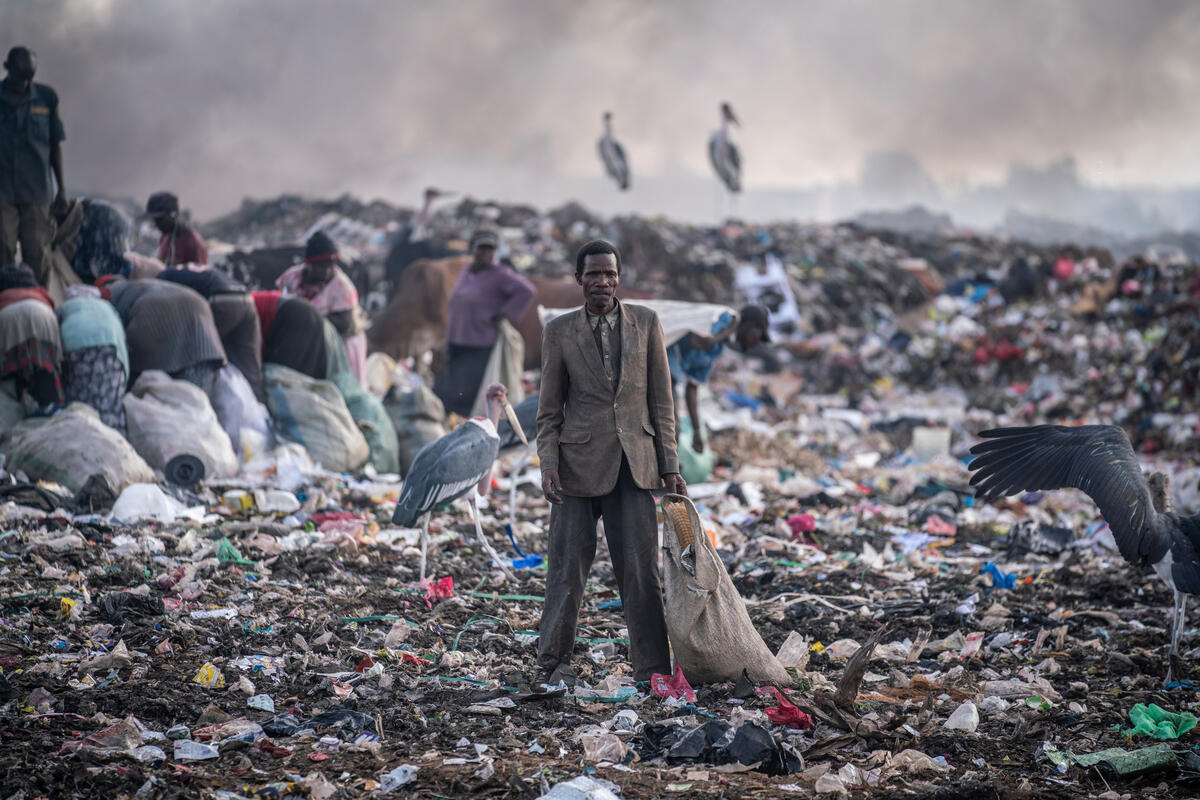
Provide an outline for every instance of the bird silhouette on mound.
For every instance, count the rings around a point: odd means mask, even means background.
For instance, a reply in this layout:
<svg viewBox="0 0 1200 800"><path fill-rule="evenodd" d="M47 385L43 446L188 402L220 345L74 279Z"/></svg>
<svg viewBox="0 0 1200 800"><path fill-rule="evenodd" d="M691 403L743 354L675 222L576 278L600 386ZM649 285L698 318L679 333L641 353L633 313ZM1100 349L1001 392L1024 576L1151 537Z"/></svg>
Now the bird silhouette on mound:
<svg viewBox="0 0 1200 800"><path fill-rule="evenodd" d="M1042 425L1029 427L989 429L979 433L985 441L973 446L969 469L975 472L970 481L979 499L992 500L1026 491L1077 488L1094 500L1109 526L1122 558L1138 567L1151 566L1174 593L1174 614L1166 684L1170 683L1177 659L1179 638L1183 629L1187 596L1200 593L1200 516L1177 515L1170 510L1168 475L1158 471L1145 478L1125 430L1113 425L1060 426Z"/></svg>

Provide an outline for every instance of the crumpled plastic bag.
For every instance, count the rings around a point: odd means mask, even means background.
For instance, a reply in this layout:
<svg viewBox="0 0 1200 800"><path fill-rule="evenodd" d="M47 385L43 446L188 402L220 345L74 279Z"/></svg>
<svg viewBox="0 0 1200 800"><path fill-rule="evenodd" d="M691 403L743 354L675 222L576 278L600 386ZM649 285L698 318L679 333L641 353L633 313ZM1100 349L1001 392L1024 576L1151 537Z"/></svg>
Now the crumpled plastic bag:
<svg viewBox="0 0 1200 800"><path fill-rule="evenodd" d="M1196 716L1186 712L1178 713L1170 712L1154 704L1137 703L1129 712L1132 728L1121 732L1126 736L1145 735L1162 740L1178 738L1194 728L1198 721Z"/></svg>
<svg viewBox="0 0 1200 800"><path fill-rule="evenodd" d="M679 699L685 699L691 702L696 702L696 694L684 675L681 667L677 663L673 676L669 676L662 674L654 674L651 678L651 685L653 693L659 697L671 697Z"/></svg>
<svg viewBox="0 0 1200 800"><path fill-rule="evenodd" d="M765 709L766 716L772 725L780 725L803 730L814 728L814 723L810 715L802 711L794 704L787 699L779 689L773 686L768 686L757 690L760 695L773 695L778 703L778 706Z"/></svg>

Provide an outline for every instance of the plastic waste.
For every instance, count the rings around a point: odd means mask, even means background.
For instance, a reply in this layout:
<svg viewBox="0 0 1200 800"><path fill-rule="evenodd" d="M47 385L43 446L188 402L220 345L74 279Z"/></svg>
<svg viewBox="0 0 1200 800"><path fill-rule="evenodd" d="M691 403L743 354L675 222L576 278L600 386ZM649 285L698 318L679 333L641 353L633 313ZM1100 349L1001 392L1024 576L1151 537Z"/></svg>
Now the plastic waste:
<svg viewBox="0 0 1200 800"><path fill-rule="evenodd" d="M1129 712L1131 728L1122 732L1126 736L1143 735L1162 740L1176 739L1196 727L1198 721L1196 716L1187 712L1170 712L1154 704L1137 703Z"/></svg>
<svg viewBox="0 0 1200 800"><path fill-rule="evenodd" d="M568 781L558 783L547 792L539 796L538 800L622 800L619 787L610 782L586 776L579 776Z"/></svg>
<svg viewBox="0 0 1200 800"><path fill-rule="evenodd" d="M797 706L787 699L780 690L772 685L758 690L759 694L772 696L777 700L778 706L765 709L766 715L771 724L804 730L814 728L814 723L810 715L800 710Z"/></svg>
<svg viewBox="0 0 1200 800"><path fill-rule="evenodd" d="M119 522L132 523L146 519L152 519L164 523L169 523L180 518L188 518L198 521L203 517L204 511L203 507L187 508L167 495L156 485L148 483L135 483L124 489L114 504L110 514L112 519Z"/></svg>
<svg viewBox="0 0 1200 800"><path fill-rule="evenodd" d="M957 708L944 723L942 727L948 730L955 730L974 733L978 727L980 721L978 709L972 701L965 701Z"/></svg>
<svg viewBox="0 0 1200 800"><path fill-rule="evenodd" d="M417 766L409 764L403 764L394 768L380 777L380 790L385 793L391 792L398 788L407 784L414 780L420 768Z"/></svg>
<svg viewBox="0 0 1200 800"><path fill-rule="evenodd" d="M673 675L654 674L651 678L651 685L652 691L657 697L684 699L695 703L696 697L695 692L686 679L680 666L676 665Z"/></svg>
<svg viewBox="0 0 1200 800"><path fill-rule="evenodd" d="M174 747L174 759L183 761L204 760L220 757L219 749L214 745L197 742L189 739L175 740Z"/></svg>

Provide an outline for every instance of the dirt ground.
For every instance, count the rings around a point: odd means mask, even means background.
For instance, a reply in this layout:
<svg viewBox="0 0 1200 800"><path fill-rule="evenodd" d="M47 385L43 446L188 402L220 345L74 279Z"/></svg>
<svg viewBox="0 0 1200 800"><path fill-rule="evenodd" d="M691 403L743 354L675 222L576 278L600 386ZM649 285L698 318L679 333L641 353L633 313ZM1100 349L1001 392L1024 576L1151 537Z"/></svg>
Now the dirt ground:
<svg viewBox="0 0 1200 800"><path fill-rule="evenodd" d="M1200 773L1186 767L1192 734L1167 742L1178 758L1174 769L1122 777L1075 765L1056 770L1043 745L1082 755L1117 746L1132 750L1158 743L1124 735L1134 703L1154 703L1171 712L1196 712L1197 696L1190 664L1174 689L1164 690L1172 595L1152 573L1133 570L1116 553L1082 542L1057 554L1005 556L1006 526L963 515L959 529L905 553L895 539L896 517L911 509L860 483L860 492L804 502L767 489L762 508L722 517L742 505L720 489L697 504L719 518L720 551L760 633L774 653L793 630L808 639L810 657L787 696L818 719L812 730L771 729L803 757L803 770L777 776L736 764L670 763L660 756L645 758L643 725L691 715L696 721L762 718L773 697L734 698L733 683L697 687L697 701L673 707L644 686L626 703L536 696L535 636L544 592L544 569L521 569L515 582L488 568L468 519L458 508L436 515L441 542L431 558L433 578L453 577L453 594L426 598L417 587L413 554L376 544L265 554L248 539L252 526L194 525L201 546L227 534L246 564L183 551L187 528L156 525L133 531L135 542L162 541L162 552L114 547L114 537L131 531L52 518L8 521L0 546L0 757L2 798L354 797L381 792L380 778L403 763L419 767L414 778L388 795L420 798L534 798L557 783L585 774L615 783L622 797L770 798L846 792L855 797L1013 798L1193 797L1200 793ZM628 676L626 632L602 544L580 622L576 669L586 685ZM360 712L351 725L321 724L294 735L224 737L214 759L175 759L168 729L181 724L200 743L208 726L242 718L264 726L277 715L307 721L334 708ZM617 737L628 747L622 763L589 761L576 733L586 725L604 725L625 708L637 713L638 727ZM851 707L830 712L828 698L848 668L834 642L862 643L885 627ZM964 700L984 705L988 682L1023 681L1004 709L981 710L977 731L947 730L944 722ZM164 602L163 612L106 622L102 597L130 590ZM545 552L539 533L544 507L531 493L521 500L520 544L525 552ZM119 745L84 740L132 716L149 732ZM786 517L800 511L813 515L817 529L795 541L780 532ZM341 503L386 525L389 506L349 493ZM1017 576L1014 590L995 588L979 568L988 561ZM920 773L892 763L906 749L935 759ZM281 657L276 674L236 665L247 655ZM222 671L223 689L192 681L207 663ZM1087 506L1063 494L1040 503L1068 514ZM48 544L69 530L80 530L87 543L59 550ZM164 590L159 577L187 563L198 567ZM275 713L248 706L248 695L270 695ZM964 635L985 634L979 652L964 656ZM233 608L230 618L192 618L193 611ZM133 755L136 744L161 747L162 755ZM502 530L503 519L484 516L489 531ZM1194 641L1189 628L1184 635L1185 662ZM978 593L973 612L959 606ZM1007 513L1028 513L1015 499Z"/></svg>

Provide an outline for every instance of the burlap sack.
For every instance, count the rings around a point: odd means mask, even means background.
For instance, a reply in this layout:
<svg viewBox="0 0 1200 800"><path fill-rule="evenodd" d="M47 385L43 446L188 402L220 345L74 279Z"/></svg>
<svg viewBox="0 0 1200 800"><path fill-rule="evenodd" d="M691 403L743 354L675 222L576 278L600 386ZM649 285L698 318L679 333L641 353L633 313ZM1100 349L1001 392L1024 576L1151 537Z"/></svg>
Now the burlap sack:
<svg viewBox="0 0 1200 800"><path fill-rule="evenodd" d="M676 662L693 685L737 680L744 668L755 682L790 686L792 679L755 630L743 601L704 530L692 502L686 497L669 493L662 499L665 597L668 634Z"/></svg>

